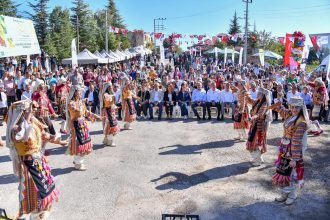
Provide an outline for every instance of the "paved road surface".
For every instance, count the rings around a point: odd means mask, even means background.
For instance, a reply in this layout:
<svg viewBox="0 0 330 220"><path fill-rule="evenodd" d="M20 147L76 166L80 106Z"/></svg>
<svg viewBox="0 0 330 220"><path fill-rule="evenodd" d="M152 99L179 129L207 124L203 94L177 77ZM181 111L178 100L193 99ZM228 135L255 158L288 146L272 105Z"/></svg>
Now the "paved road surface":
<svg viewBox="0 0 330 220"><path fill-rule="evenodd" d="M186 122L178 121L169 122L165 121L144 121L133 124L133 131L122 131L116 138L117 147L113 148L102 146L102 135L100 122L91 125L92 135L95 151L85 160L88 167L86 172L74 171L71 157L64 155L65 148L51 144L46 145L50 151L49 162L52 167L56 183L61 192L60 202L55 204L50 220L90 219L131 220L153 220L160 219L162 213L199 214L202 220L239 219L329 219L330 213L330 138L330 125L323 125L325 131L324 135L318 138L309 138L309 149L306 154L306 181L301 198L293 205L289 207L273 202L276 194L271 182L271 176L274 171L273 163L278 141L282 131L282 125L278 123L272 124L269 134L269 150L265 156L266 163L260 167L251 168L248 162L250 156L245 149L245 143L240 143L233 141L235 135L231 121L221 122L198 122L191 120ZM0 153L0 205L13 215L18 209L18 181L12 173L11 164L7 148L1 148ZM0 131L4 135L4 127L0 127Z"/></svg>

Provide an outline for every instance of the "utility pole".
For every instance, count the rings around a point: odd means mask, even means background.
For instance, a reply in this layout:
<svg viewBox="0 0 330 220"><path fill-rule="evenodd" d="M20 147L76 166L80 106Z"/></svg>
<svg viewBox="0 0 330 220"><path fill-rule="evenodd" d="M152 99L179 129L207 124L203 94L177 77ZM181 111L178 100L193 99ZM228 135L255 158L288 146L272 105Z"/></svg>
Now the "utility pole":
<svg viewBox="0 0 330 220"><path fill-rule="evenodd" d="M105 18L106 16L105 20L106 19L105 25L106 27L105 28L106 30L105 35L106 33L105 38L105 42L106 40L105 45L105 51L108 52L108 31L109 33L108 26L108 11L106 8L106 13Z"/></svg>
<svg viewBox="0 0 330 220"><path fill-rule="evenodd" d="M78 18L76 18L77 20L77 24L76 22L77 28L76 26L77 30L77 48L78 54L80 50L79 49L79 20L78 13L76 17Z"/></svg>
<svg viewBox="0 0 330 220"><path fill-rule="evenodd" d="M166 30L165 29L165 27L163 23L166 18L156 18L158 19L154 19L154 49L156 52L156 39L155 34L159 32L160 31Z"/></svg>
<svg viewBox="0 0 330 220"><path fill-rule="evenodd" d="M243 63L246 64L247 62L247 55L248 39L248 4L253 2L251 1L253 0L241 0L246 3L245 20L245 31L244 48L244 59Z"/></svg>

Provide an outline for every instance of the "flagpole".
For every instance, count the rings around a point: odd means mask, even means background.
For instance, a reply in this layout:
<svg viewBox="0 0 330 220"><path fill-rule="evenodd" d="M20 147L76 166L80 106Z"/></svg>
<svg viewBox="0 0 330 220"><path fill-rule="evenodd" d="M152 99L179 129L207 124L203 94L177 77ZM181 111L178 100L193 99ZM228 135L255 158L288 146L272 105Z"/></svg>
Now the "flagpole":
<svg viewBox="0 0 330 220"><path fill-rule="evenodd" d="M106 20L105 24L106 28L105 26L106 31L105 40L105 49L107 53L108 51L108 31L109 33L108 26L108 11L106 8Z"/></svg>

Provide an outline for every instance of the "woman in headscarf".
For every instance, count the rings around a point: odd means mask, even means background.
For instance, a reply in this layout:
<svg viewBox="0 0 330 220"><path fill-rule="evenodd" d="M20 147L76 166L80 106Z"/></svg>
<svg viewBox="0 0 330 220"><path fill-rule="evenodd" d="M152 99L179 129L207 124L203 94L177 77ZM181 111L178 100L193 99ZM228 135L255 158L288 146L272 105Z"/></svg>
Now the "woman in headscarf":
<svg viewBox="0 0 330 220"><path fill-rule="evenodd" d="M304 153L307 147L307 132L310 122L306 106L305 106L303 98L299 97L292 97L289 101L289 109L287 109L279 102L269 107L269 108L279 112L281 116L285 120L283 125L284 129L283 136L279 147L278 158L276 162L276 172L272 178L274 185L278 186L282 195L274 200L279 202L283 202L287 205L293 204L297 197L297 190L302 187L304 179L304 163L303 159Z"/></svg>
<svg viewBox="0 0 330 220"><path fill-rule="evenodd" d="M51 170L45 157L41 152L43 143L48 141L66 146L67 143L59 138L46 132L44 128L48 127L33 116L33 111L37 105L36 103L32 104L31 100L24 100L13 103L8 112L6 137L7 135L6 145L10 150L10 155L13 162L14 174L18 176L19 180L19 216L26 214L30 214L30 219L33 220L46 219L54 201L57 201L58 197L58 191L55 185L54 180L51 174Z"/></svg>
<svg viewBox="0 0 330 220"><path fill-rule="evenodd" d="M104 138L103 143L108 146L112 146L112 147L116 146L114 142L114 137L120 130L116 117L116 112L115 97L113 93L112 86L111 82L107 82L103 84L101 93L100 94L100 107L101 113L104 132L105 137Z"/></svg>
<svg viewBox="0 0 330 220"><path fill-rule="evenodd" d="M74 156L74 165L75 169L83 171L87 169L86 168L84 162L84 156L85 156L91 153L93 145L92 144L86 119L87 118L94 122L97 119L101 120L100 117L87 110L86 106L81 98L82 87L75 85L71 87L69 96L68 96L66 104L66 110L67 130L69 134L69 143L68 148L66 154Z"/></svg>
<svg viewBox="0 0 330 220"><path fill-rule="evenodd" d="M124 127L124 129L128 130L132 130L131 123L135 121L136 119L136 113L135 106L133 101L133 97L134 95L131 87L131 83L127 76L123 76L121 80L122 95L121 93L122 103L123 121L125 122Z"/></svg>
<svg viewBox="0 0 330 220"><path fill-rule="evenodd" d="M271 104L270 97L271 91L264 88L260 87L257 94L257 98L258 99L254 100L246 94L246 99L247 103L252 105L250 121L251 121L251 124L246 145L246 149L250 152L252 158L251 162L253 166L259 166L263 161L262 157L261 155L267 151L267 132L269 124L272 120L272 115L271 111L267 109Z"/></svg>
<svg viewBox="0 0 330 220"><path fill-rule="evenodd" d="M231 88L233 92L237 93L237 104L235 110L233 120L234 118L234 129L238 131L238 137L234 139L237 139L235 140L246 141L247 136L246 131L248 129L249 129L250 124L248 119L249 117L248 109L246 99L246 95L247 91L246 86L246 81L242 80L238 82L238 87L231 85Z"/></svg>

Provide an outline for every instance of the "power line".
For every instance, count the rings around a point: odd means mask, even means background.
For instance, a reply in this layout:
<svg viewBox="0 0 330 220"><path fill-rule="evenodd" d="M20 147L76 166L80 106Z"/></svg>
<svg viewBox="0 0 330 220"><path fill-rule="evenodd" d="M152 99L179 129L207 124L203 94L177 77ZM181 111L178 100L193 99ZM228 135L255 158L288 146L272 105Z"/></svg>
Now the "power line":
<svg viewBox="0 0 330 220"><path fill-rule="evenodd" d="M274 12L251 12L251 14L256 15L278 15L295 14L301 14L313 12L311 13L317 13L322 11L326 11L329 12L330 10L330 8L321 8L323 9L315 10L309 10L309 9L297 11L290 11Z"/></svg>
<svg viewBox="0 0 330 220"><path fill-rule="evenodd" d="M321 5L309 6L294 8L289 8L279 9L275 9L263 10L265 9L259 10L253 10L254 12L263 11L261 12L268 11L289 11L302 9L311 8L316 8L321 7L330 6L330 4L324 4L326 5Z"/></svg>

